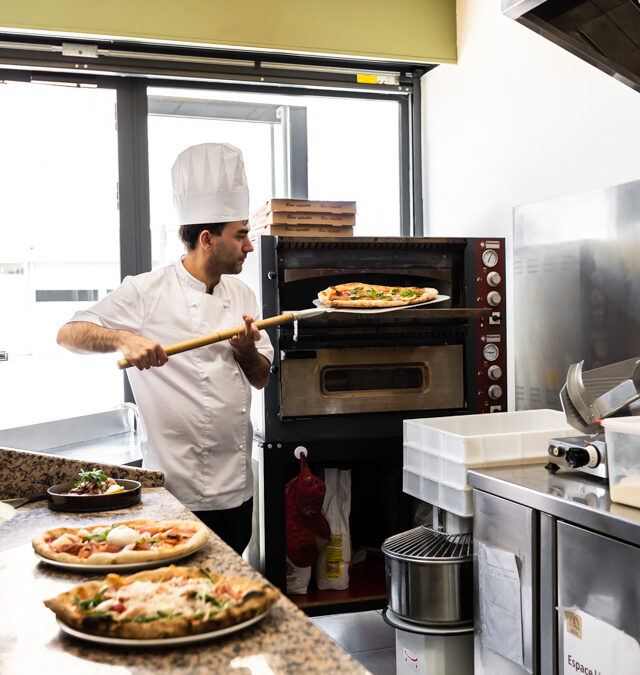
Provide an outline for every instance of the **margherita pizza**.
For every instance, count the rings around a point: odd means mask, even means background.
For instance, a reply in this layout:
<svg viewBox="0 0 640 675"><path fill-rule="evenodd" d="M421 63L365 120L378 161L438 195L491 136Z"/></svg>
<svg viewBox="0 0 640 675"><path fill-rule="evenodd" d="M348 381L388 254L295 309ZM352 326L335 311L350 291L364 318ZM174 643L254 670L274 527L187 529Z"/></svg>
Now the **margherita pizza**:
<svg viewBox="0 0 640 675"><path fill-rule="evenodd" d="M81 528L60 527L46 531L32 540L33 549L41 556L58 562L94 565L122 564L160 560L182 556L196 550L208 540L209 532L205 525L195 520L180 520L160 522L140 519L108 525L100 525Z"/></svg>
<svg viewBox="0 0 640 675"><path fill-rule="evenodd" d="M122 638L147 639L176 637L213 631L246 621L267 611L279 598L278 590L263 581L229 577L194 567L177 567L171 566L123 577L110 573L103 581L88 581L44 603L61 621L74 628L92 634Z"/></svg>
<svg viewBox="0 0 640 675"><path fill-rule="evenodd" d="M386 286L352 282L329 287L318 294L318 298L322 304L332 307L343 308L381 308L410 305L425 302L433 299L438 295L438 291L433 288Z"/></svg>

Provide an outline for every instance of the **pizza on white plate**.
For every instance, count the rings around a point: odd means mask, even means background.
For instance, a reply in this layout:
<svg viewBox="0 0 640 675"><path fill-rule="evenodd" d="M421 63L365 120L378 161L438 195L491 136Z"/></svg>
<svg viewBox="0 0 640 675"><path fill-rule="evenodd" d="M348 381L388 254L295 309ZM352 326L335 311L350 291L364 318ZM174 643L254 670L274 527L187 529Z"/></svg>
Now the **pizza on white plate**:
<svg viewBox="0 0 640 675"><path fill-rule="evenodd" d="M410 305L424 302L436 298L438 292L436 288L390 286L378 285L355 282L350 282L329 287L318 294L318 298L322 304L330 307L343 308L383 308Z"/></svg>
<svg viewBox="0 0 640 675"><path fill-rule="evenodd" d="M169 638L214 631L241 623L267 611L279 599L279 591L265 581L227 577L204 568L170 566L125 576L110 574L103 580L86 582L43 603L64 623L83 632L110 637L141 639Z"/></svg>
<svg viewBox="0 0 640 675"><path fill-rule="evenodd" d="M208 540L209 531L202 522L194 520L155 521L147 519L140 519L105 525L97 525L78 528L62 527L50 529L32 539L32 547L41 556L56 562L95 565L111 565L153 561L182 556L199 548Z"/></svg>

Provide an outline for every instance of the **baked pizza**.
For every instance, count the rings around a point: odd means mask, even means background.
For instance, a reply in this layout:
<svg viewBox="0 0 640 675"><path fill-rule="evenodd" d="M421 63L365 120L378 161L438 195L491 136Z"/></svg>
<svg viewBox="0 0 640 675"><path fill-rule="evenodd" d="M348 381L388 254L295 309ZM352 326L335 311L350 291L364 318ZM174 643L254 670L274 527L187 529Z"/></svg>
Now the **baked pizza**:
<svg viewBox="0 0 640 675"><path fill-rule="evenodd" d="M159 522L145 519L141 519L106 525L98 525L81 528L61 527L49 530L35 537L32 541L32 546L39 555L57 562L95 565L124 564L160 560L182 556L199 548L208 540L209 532L203 522L192 520L179 520Z"/></svg>
<svg viewBox="0 0 640 675"><path fill-rule="evenodd" d="M86 582L44 603L64 623L83 632L110 637L142 639L169 638L214 631L243 622L267 611L278 599L279 591L264 581L226 577L203 568L189 567L170 566L141 572L128 576L110 574L103 580Z"/></svg>
<svg viewBox="0 0 640 675"><path fill-rule="evenodd" d="M388 286L352 282L329 287L318 294L319 301L326 306L341 308L380 308L402 306L425 302L434 299L438 294L438 290L431 288Z"/></svg>

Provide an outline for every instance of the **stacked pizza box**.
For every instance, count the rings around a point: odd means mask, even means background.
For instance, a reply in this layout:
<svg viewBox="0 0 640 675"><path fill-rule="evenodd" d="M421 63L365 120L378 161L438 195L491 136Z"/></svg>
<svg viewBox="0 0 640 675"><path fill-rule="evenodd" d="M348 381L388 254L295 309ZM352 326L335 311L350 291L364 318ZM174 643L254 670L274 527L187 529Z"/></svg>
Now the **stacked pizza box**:
<svg viewBox="0 0 640 675"><path fill-rule="evenodd" d="M269 200L253 213L250 222L251 231L250 235L253 240L262 235L305 236L323 237L352 236L355 223L356 201L333 201L274 198Z"/></svg>

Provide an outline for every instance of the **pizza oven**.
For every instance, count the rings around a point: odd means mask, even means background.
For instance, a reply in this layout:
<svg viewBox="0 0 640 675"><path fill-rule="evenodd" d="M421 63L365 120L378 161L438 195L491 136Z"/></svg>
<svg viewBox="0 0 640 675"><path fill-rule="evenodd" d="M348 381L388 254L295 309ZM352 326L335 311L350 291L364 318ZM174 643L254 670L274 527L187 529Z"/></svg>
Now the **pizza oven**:
<svg viewBox="0 0 640 675"><path fill-rule="evenodd" d="M276 351L269 383L253 424L260 440L293 440L302 438L361 437L363 433L386 436L401 435L401 421L406 418L506 410L506 371L504 273L504 240L467 238L305 238L262 236L256 242L263 316L267 317L291 310L311 307L318 292L331 285L355 281L382 285L432 287L451 298L442 303L378 314L328 314L272 329L270 335Z"/></svg>
<svg viewBox="0 0 640 675"><path fill-rule="evenodd" d="M332 312L268 330L276 352L267 388L253 397L252 419L256 438L254 461L258 499L256 534L249 553L251 563L284 591L285 587L285 485L299 470L295 450L303 445L315 472L331 467L351 470L351 527L352 544L378 550L384 539L411 526L411 503L402 490L403 420L408 418L477 413L506 410L506 366L504 274L504 239L483 238L308 238L261 236L255 242L256 252L247 258L245 277L259 293L263 317L311 307L319 291L331 285L356 281L383 285L433 287L450 299L441 303L376 314ZM368 597L355 599L355 593L331 606L311 597L305 610L314 613L348 611L349 601L360 609L386 606L384 563L372 559L371 578L364 585Z"/></svg>

